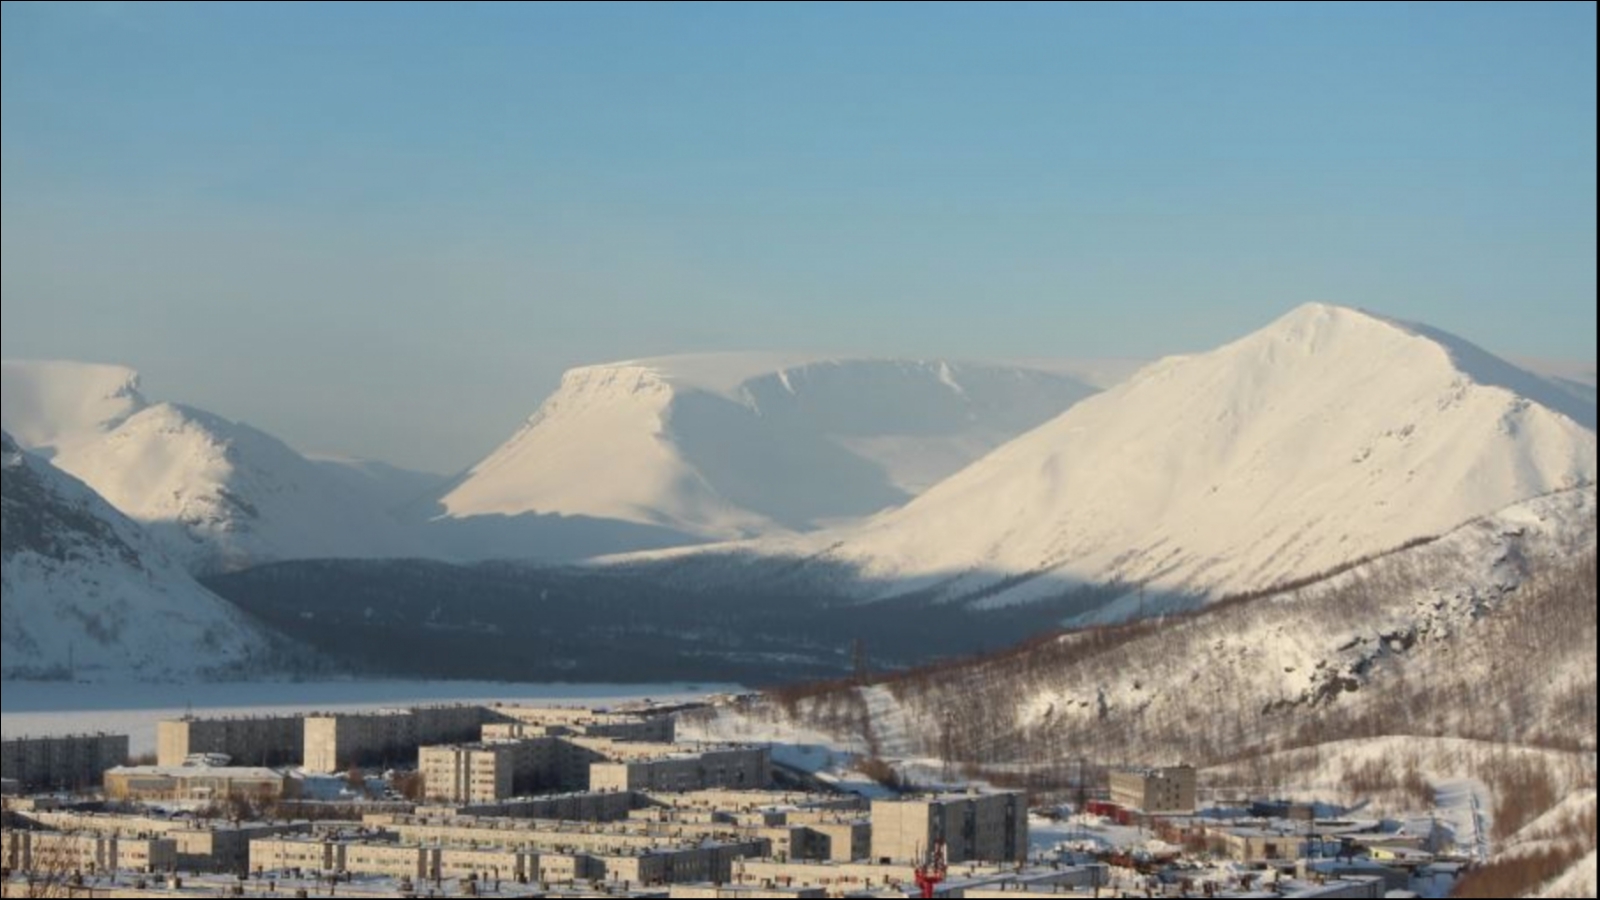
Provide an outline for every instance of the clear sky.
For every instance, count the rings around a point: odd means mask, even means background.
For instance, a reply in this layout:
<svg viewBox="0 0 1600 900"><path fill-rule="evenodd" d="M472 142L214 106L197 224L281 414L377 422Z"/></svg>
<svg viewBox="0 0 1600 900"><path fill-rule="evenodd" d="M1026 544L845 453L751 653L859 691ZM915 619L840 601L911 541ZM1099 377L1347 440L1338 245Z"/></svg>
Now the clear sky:
<svg viewBox="0 0 1600 900"><path fill-rule="evenodd" d="M148 393L248 421L305 448L454 471L506 438L573 364L679 352L760 349L971 358L1153 355L1206 348L1251 330L1307 299L1363 306L1440 326L1506 354L1593 359L1596 341L1596 6L1592 3L1230 4L375 4L6 3L0 25L4 356L125 362L144 371Z"/></svg>

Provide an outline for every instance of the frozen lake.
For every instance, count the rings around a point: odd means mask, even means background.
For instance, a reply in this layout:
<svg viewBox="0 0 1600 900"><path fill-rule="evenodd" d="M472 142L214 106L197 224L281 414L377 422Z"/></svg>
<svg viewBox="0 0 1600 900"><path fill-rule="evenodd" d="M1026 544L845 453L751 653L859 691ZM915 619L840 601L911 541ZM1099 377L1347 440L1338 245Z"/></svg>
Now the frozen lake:
<svg viewBox="0 0 1600 900"><path fill-rule="evenodd" d="M608 685L604 684L513 684L470 682L339 681L331 682L220 684L104 684L5 682L0 693L0 728L6 737L43 736L91 732L129 734L133 755L155 752L156 722L190 713L202 716L356 711L441 703L557 704L602 707L638 700L677 701L699 698L709 694L741 691L740 686L713 684Z"/></svg>

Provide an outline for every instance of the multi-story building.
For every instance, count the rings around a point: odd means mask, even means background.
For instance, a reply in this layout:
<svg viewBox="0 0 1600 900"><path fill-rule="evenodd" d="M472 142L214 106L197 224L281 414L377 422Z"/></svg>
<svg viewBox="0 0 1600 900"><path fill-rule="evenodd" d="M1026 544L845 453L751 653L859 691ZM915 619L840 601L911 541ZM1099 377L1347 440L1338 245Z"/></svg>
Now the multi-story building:
<svg viewBox="0 0 1600 900"><path fill-rule="evenodd" d="M449 815L573 821L603 822L627 819L633 811L648 804L649 800L643 794L618 792L574 792L562 794L520 798L492 803L418 808L418 814Z"/></svg>
<svg viewBox="0 0 1600 900"><path fill-rule="evenodd" d="M306 872L339 872L368 877L385 877L417 881L474 875L487 879L554 883L596 879L651 885L730 880L735 861L758 854L765 846L748 843L626 847L530 846L421 842L402 837L401 842L303 837L260 839L251 844L250 869L259 873Z"/></svg>
<svg viewBox="0 0 1600 900"><path fill-rule="evenodd" d="M479 740L484 724L502 719L495 711L480 705L422 707L392 711L309 716L304 719L303 766L309 772L330 774L358 766L375 766L417 761L419 746Z"/></svg>
<svg viewBox="0 0 1600 900"><path fill-rule="evenodd" d="M465 804L487 804L513 796L518 747L516 742L487 743L422 747L419 756L419 767L427 800L434 803Z"/></svg>
<svg viewBox="0 0 1600 900"><path fill-rule="evenodd" d="M249 856L249 842L253 839L306 832L311 827L306 823L292 824L200 822L185 818L175 819L153 816L118 815L59 810L21 812L17 817L19 822L38 829L64 833L131 838L161 837L171 839L175 845L179 870L190 872L236 873L245 871Z"/></svg>
<svg viewBox="0 0 1600 900"><path fill-rule="evenodd" d="M157 728L157 765L165 767L181 766L192 758L211 755L225 755L233 765L270 767L295 765L300 762L304 743L304 719L299 716L278 716L274 717L255 717L185 718L159 722Z"/></svg>
<svg viewBox="0 0 1600 900"><path fill-rule="evenodd" d="M669 755L593 764L590 768L589 788L596 791L695 791L709 788L764 789L771 784L771 754L767 747L741 747L685 752L679 746Z"/></svg>
<svg viewBox="0 0 1600 900"><path fill-rule="evenodd" d="M6 739L0 742L0 773L6 779L16 782L19 790L76 790L101 786L105 770L128 763L129 739L126 735L96 735Z"/></svg>
<svg viewBox="0 0 1600 900"><path fill-rule="evenodd" d="M676 719L669 715L652 716L602 712L579 708L551 707L511 707L492 707L493 712L505 717L506 721L485 726L484 739L508 738L512 739L550 735L578 735L628 741L672 743L676 738Z"/></svg>
<svg viewBox="0 0 1600 900"><path fill-rule="evenodd" d="M1126 808L1152 814L1166 813L1187 814L1194 812L1197 800L1197 771L1191 766L1182 765L1167 768L1112 772L1110 776L1111 802Z"/></svg>
<svg viewBox="0 0 1600 900"><path fill-rule="evenodd" d="M132 838L101 835L9 830L0 839L0 857L12 872L87 873L136 872L143 873L164 873L177 866L176 844L169 838Z"/></svg>
<svg viewBox="0 0 1600 900"><path fill-rule="evenodd" d="M430 802L452 804L487 804L540 792L584 790L590 786L590 764L606 759L599 752L567 738L546 736L520 740L497 741L425 747L419 752L419 769L423 777L425 795Z"/></svg>
<svg viewBox="0 0 1600 900"><path fill-rule="evenodd" d="M979 862L1001 863L1026 859L1028 852L1028 812L1025 796L1019 793L999 793L877 800L872 803L871 857L879 862L902 863L919 863L939 841L944 841L948 862Z"/></svg>

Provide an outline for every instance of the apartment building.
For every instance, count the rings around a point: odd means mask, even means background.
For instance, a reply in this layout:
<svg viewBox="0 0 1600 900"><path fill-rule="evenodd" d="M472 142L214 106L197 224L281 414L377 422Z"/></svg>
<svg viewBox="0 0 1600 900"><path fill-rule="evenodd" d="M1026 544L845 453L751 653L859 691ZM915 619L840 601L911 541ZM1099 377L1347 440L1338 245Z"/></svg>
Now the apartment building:
<svg viewBox="0 0 1600 900"><path fill-rule="evenodd" d="M17 790L75 790L100 787L105 770L128 763L129 739L126 735L95 734L59 737L29 738L7 738L0 742L0 776L16 783Z"/></svg>
<svg viewBox="0 0 1600 900"><path fill-rule="evenodd" d="M998 863L1025 859L1029 851L1026 796L1013 792L876 800L872 804L871 820L872 824L871 857L878 862L919 863L937 842L944 841L948 861L952 863L972 861Z"/></svg>
<svg viewBox="0 0 1600 900"><path fill-rule="evenodd" d="M1181 765L1175 767L1112 772L1110 776L1111 802L1128 809L1137 810L1150 814L1189 814L1195 811L1197 799L1197 771L1191 766Z"/></svg>

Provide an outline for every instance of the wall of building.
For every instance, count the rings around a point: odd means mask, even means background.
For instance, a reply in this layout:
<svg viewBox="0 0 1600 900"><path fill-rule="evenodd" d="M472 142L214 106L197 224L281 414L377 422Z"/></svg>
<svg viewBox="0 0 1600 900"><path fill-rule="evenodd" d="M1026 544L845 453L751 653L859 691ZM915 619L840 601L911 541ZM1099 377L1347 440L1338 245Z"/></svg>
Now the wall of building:
<svg viewBox="0 0 1600 900"><path fill-rule="evenodd" d="M104 771L128 763L129 739L126 735L83 735L60 737L6 739L0 743L0 777L17 782L19 790L74 790L100 787Z"/></svg>
<svg viewBox="0 0 1600 900"><path fill-rule="evenodd" d="M249 851L249 867L252 872L279 873L297 870L304 872L317 873L337 871L344 863L342 852L335 854L337 846L329 842L310 838L296 837L258 839L251 841Z"/></svg>
<svg viewBox="0 0 1600 900"><path fill-rule="evenodd" d="M157 765L170 767L182 765L190 756L204 754L225 754L235 765L272 767L299 765L302 759L304 736L304 720L298 716L281 716L167 720L157 724Z"/></svg>
<svg viewBox="0 0 1600 900"><path fill-rule="evenodd" d="M771 784L771 752L763 746L708 751L691 755L680 754L668 757L621 762L595 763L590 768L590 789L598 791L695 791L710 788L739 788L762 789Z"/></svg>
<svg viewBox="0 0 1600 900"><path fill-rule="evenodd" d="M1192 766L1179 766L1170 768L1123 772L1112 772L1110 778L1111 801L1122 807L1154 814L1169 813L1192 813L1197 805L1197 772Z"/></svg>
<svg viewBox="0 0 1600 900"><path fill-rule="evenodd" d="M231 796L244 796L266 801L293 797L297 789L296 783L283 775L268 769L187 767L125 767L108 771L105 776L105 794L112 800L172 801L177 800L223 800Z"/></svg>
<svg viewBox="0 0 1600 900"><path fill-rule="evenodd" d="M353 767L401 764L417 761L419 748L426 745L473 742L479 740L483 724L501 719L497 713L483 706L458 706L418 707L400 711L309 716L304 719L303 764L307 771L322 774L333 774Z"/></svg>
<svg viewBox="0 0 1600 900"><path fill-rule="evenodd" d="M633 811L644 806L648 801L644 795L634 792L582 792L493 803L457 806L449 812L455 815L489 818L497 817L595 822L606 822L627 819Z"/></svg>
<svg viewBox="0 0 1600 900"><path fill-rule="evenodd" d="M88 874L114 872L158 873L173 870L177 864L177 851L173 841L165 838L147 839L40 832L9 831L4 834L3 855L7 865L15 871L56 873L81 872Z"/></svg>
<svg viewBox="0 0 1600 900"><path fill-rule="evenodd" d="M308 824L219 823L211 827L196 825L189 820L144 816L89 814L72 811L41 811L20 814L19 818L32 825L57 832L133 838L164 837L174 841L178 857L178 866L182 871L227 873L244 871L249 866L249 842L254 839L307 832Z"/></svg>
<svg viewBox="0 0 1600 900"><path fill-rule="evenodd" d="M874 861L888 860L893 863L917 863L924 859L938 840L945 840L947 859L952 863L972 861L1001 862L1025 859L1028 853L1027 808L1024 796L1016 793L939 798L878 800L872 806L870 858Z"/></svg>

